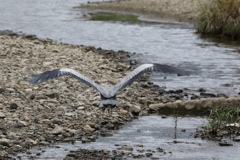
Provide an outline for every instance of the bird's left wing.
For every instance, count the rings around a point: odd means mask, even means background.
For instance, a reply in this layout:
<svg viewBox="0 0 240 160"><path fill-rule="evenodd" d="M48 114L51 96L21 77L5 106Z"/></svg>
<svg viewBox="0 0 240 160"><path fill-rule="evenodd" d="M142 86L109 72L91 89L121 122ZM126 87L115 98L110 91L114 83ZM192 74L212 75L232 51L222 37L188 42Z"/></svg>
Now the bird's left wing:
<svg viewBox="0 0 240 160"><path fill-rule="evenodd" d="M84 83L94 88L100 92L102 91L100 86L87 77L72 69L66 68L62 68L64 69L56 69L49 71L44 72L40 74L33 75L29 80L29 83L34 84L39 84L45 81L56 78L63 76L71 76L78 79L79 80Z"/></svg>
<svg viewBox="0 0 240 160"><path fill-rule="evenodd" d="M124 88L129 85L130 85L140 76L144 73L147 72L154 72L152 71L166 73L178 74L180 76L189 75L189 72L188 72L184 70L178 69L174 67L166 65L158 64L143 64L135 69L118 82L114 87L116 92Z"/></svg>

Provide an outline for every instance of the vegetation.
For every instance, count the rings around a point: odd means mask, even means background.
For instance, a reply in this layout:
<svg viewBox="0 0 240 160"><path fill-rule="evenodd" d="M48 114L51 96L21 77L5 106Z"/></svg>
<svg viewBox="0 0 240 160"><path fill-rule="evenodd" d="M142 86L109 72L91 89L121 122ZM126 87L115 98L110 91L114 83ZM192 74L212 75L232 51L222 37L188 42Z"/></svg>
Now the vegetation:
<svg viewBox="0 0 240 160"><path fill-rule="evenodd" d="M196 28L198 33L206 34L219 35L226 37L229 37L235 40L239 39L240 37L240 0L212 0L212 2L207 4L204 4L201 9L199 17L196 24Z"/></svg>
<svg viewBox="0 0 240 160"><path fill-rule="evenodd" d="M223 129L228 129L229 134L230 133L234 133L240 131L239 125L240 123L240 106L223 107L219 106L213 106L210 110L210 114L209 119L210 117L209 123L206 127L206 130L210 131L208 132L214 134L218 134L219 131Z"/></svg>
<svg viewBox="0 0 240 160"><path fill-rule="evenodd" d="M139 22L138 17L137 15L127 14L110 13L108 12L98 12L96 13L91 13L91 20L109 21L118 21L129 22L134 23Z"/></svg>

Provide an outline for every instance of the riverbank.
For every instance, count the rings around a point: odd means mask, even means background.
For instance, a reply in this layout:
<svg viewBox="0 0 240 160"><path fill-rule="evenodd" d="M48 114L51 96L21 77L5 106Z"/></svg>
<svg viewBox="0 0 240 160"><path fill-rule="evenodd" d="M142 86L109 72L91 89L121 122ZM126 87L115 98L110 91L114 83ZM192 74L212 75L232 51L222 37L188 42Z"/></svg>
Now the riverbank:
<svg viewBox="0 0 240 160"><path fill-rule="evenodd" d="M9 158L19 152L25 152L33 157L38 156L31 153L28 149L37 146L47 146L53 143L60 142L64 142L73 143L78 140L84 143L95 141L99 135L104 136L111 136L109 130L116 129L127 122L135 118L134 115L146 115L150 109L149 104L174 102L189 96L184 90L170 91L166 91L147 80L147 76L141 77L139 81L124 89L117 94L119 102L119 107L113 109L111 113L102 110L102 106L99 102L100 98L99 93L73 78L68 77L64 77L49 81L39 85L31 85L27 81L31 75L58 68L72 68L89 77L104 86L116 84L120 79L132 70L137 62L128 59L132 54L122 50L116 51L106 50L89 46L71 45L53 41L49 39L39 39L34 35L19 35L9 31L0 32L0 57L2 60L0 72L2 79L0 89L0 158Z"/></svg>
<svg viewBox="0 0 240 160"><path fill-rule="evenodd" d="M98 10L99 10L121 11L135 13L142 15L147 18L150 19L157 19L174 21L195 23L194 22L199 14L200 10L201 7L203 3L208 3L211 1L205 0L160 0L162 1L156 0L123 0L119 1L103 2L90 3L79 7L84 8Z"/></svg>
<svg viewBox="0 0 240 160"><path fill-rule="evenodd" d="M60 78L37 85L31 85L27 81L31 75L58 68L72 68L89 77L104 86L116 84L126 73L131 71L135 62L128 60L130 53L119 51L104 50L90 46L80 46L65 44L47 39L42 40L33 35L18 35L12 32L0 32L0 57L2 60L0 72L2 79L0 89L0 123L1 127L0 136L0 157L7 157L11 154L15 154L19 152L24 152L34 146L48 145L57 142L73 142L76 140L87 142L93 141L100 135L107 135L109 129L118 129L120 125L134 118L133 114L140 115L145 114L149 105L160 101L169 102L177 99L169 96L162 97L158 87L151 82L146 81L146 78L142 77L139 83L133 83L130 88L123 89L117 96L119 100L119 108L113 109L112 113L102 110L102 105L99 103L100 97L96 91L73 78L67 77Z"/></svg>

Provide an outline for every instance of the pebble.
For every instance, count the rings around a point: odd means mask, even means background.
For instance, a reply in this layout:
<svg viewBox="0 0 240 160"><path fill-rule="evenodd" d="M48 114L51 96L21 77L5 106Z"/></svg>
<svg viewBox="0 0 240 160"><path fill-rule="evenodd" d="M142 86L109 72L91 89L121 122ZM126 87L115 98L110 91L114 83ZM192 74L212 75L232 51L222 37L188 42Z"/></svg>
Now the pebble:
<svg viewBox="0 0 240 160"><path fill-rule="evenodd" d="M136 105L132 106L131 105L130 110L131 112L138 113L142 111L141 107L139 106L134 106Z"/></svg>
<svg viewBox="0 0 240 160"><path fill-rule="evenodd" d="M63 128L59 126L57 126L50 132L55 135L61 134L65 132Z"/></svg>
<svg viewBox="0 0 240 160"><path fill-rule="evenodd" d="M126 147L117 148L120 150L128 150L132 151L133 149L133 147L128 146Z"/></svg>
<svg viewBox="0 0 240 160"><path fill-rule="evenodd" d="M92 132L94 132L92 131L96 130L88 125L85 125L82 127L85 131Z"/></svg>
<svg viewBox="0 0 240 160"><path fill-rule="evenodd" d="M222 146L232 146L234 145L228 142L219 142L219 145Z"/></svg>
<svg viewBox="0 0 240 160"><path fill-rule="evenodd" d="M0 112L0 118L5 118L7 116L2 112Z"/></svg>
<svg viewBox="0 0 240 160"><path fill-rule="evenodd" d="M240 142L240 136L237 136L233 138L234 141L239 142Z"/></svg>
<svg viewBox="0 0 240 160"><path fill-rule="evenodd" d="M0 140L0 145L1 145L9 147L11 144L11 140L10 139L2 138Z"/></svg>

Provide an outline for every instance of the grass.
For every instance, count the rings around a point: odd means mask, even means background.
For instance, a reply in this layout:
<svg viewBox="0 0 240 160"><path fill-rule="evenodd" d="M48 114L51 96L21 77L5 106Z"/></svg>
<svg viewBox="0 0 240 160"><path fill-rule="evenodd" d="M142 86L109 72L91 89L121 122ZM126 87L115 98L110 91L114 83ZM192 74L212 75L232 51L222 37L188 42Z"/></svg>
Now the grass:
<svg viewBox="0 0 240 160"><path fill-rule="evenodd" d="M215 35L219 35L225 37L229 37L234 40L239 40L240 36L240 0L212 0L212 2L210 3L204 4L201 8L200 14L195 25L195 27L198 33L204 34Z"/></svg>
<svg viewBox="0 0 240 160"><path fill-rule="evenodd" d="M218 134L219 131L223 129L225 130L227 126L227 124L239 124L240 122L240 106L235 106L223 107L215 105L216 106L212 106L210 110L209 121L208 125L204 128L210 132L208 133L214 134ZM231 127L230 126L228 131L231 131L231 133L236 131L240 131L240 128L233 128L234 126Z"/></svg>
<svg viewBox="0 0 240 160"><path fill-rule="evenodd" d="M128 22L135 23L140 22L142 21L138 20L138 16L137 15L127 14L114 13L104 12L97 12L95 13L91 13L91 20L107 21L117 21Z"/></svg>

